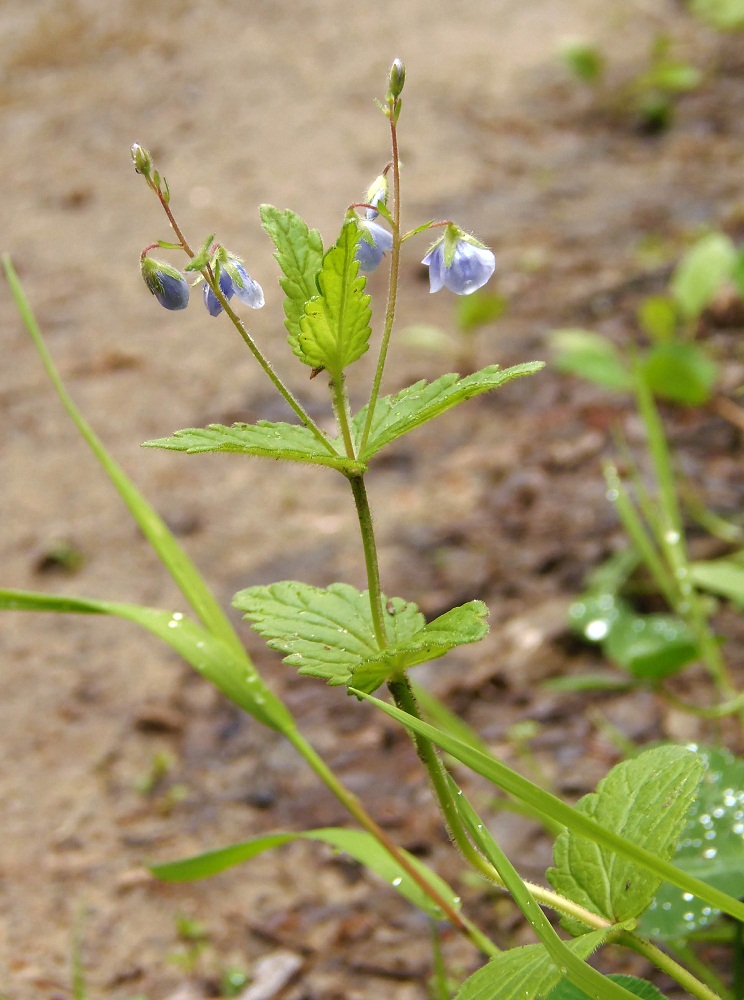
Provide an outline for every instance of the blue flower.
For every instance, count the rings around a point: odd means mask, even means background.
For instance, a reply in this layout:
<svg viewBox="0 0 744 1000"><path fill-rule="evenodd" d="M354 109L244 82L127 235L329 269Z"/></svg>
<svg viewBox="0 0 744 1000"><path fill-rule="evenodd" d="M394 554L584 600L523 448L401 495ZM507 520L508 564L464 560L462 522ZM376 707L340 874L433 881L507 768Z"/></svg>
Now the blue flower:
<svg viewBox="0 0 744 1000"><path fill-rule="evenodd" d="M452 225L446 235L433 246L421 263L429 267L430 291L435 293L445 286L457 295L468 295L480 288L490 279L495 269L495 257L491 251Z"/></svg>
<svg viewBox="0 0 744 1000"><path fill-rule="evenodd" d="M230 300L234 295L245 304L254 309L262 308L265 300L261 286L249 276L242 264L237 258L231 257L219 267L219 287L226 299ZM205 283L203 291L205 305L211 316L218 316L224 308L210 287Z"/></svg>
<svg viewBox="0 0 744 1000"><path fill-rule="evenodd" d="M361 271L369 273L373 271L378 267L386 252L392 249L393 241L392 234L377 223L365 220L358 220L361 231L361 235L357 244L356 259L359 263Z"/></svg>
<svg viewBox="0 0 744 1000"><path fill-rule="evenodd" d="M141 259L141 270L142 276L148 288L164 308L174 311L185 309L188 305L190 290L187 281L179 271L163 261L156 260L146 256Z"/></svg>

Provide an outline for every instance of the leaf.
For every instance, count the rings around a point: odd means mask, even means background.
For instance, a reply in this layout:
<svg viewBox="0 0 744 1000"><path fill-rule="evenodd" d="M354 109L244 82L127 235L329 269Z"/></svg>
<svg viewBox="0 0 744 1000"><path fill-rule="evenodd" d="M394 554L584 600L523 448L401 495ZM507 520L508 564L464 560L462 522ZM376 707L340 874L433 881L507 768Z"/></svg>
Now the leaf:
<svg viewBox="0 0 744 1000"><path fill-rule="evenodd" d="M172 436L144 442L143 446L183 452L190 454L209 452L231 452L328 466L349 474L357 474L365 468L361 463L352 461L339 453L330 453L307 427L280 422L259 421L255 424L236 423L229 427L218 424L211 424L205 428L177 430Z"/></svg>
<svg viewBox="0 0 744 1000"><path fill-rule="evenodd" d="M646 680L657 680L671 675L699 657L699 650L689 626L680 618L674 615L657 613L643 615L637 614L628 609L613 621L610 629L603 643L603 651L608 657L637 677Z"/></svg>
<svg viewBox="0 0 744 1000"><path fill-rule="evenodd" d="M662 746L647 751L635 758L617 764L599 784L597 791L581 798L575 808L625 839L667 860L673 853L697 788L703 768L702 761L687 749L675 746ZM661 877L640 868L633 862L591 839L567 830L556 839L554 850L555 867L548 870L547 877L557 891L597 914L615 923L639 916L649 904L661 881Z"/></svg>
<svg viewBox="0 0 744 1000"><path fill-rule="evenodd" d="M733 244L729 237L721 233L711 233L697 241L682 258L671 280L670 290L682 313L689 320L697 319L726 280L731 277L735 264L736 254Z"/></svg>
<svg viewBox="0 0 744 1000"><path fill-rule="evenodd" d="M456 646L477 642L484 638L489 629L487 624L488 608L483 602L473 601L459 607L452 609L425 626L408 638L386 647L383 653L368 659L352 669L349 683L356 688L371 693L389 677L413 666L439 658Z"/></svg>
<svg viewBox="0 0 744 1000"><path fill-rule="evenodd" d="M744 894L744 760L719 747L707 747L696 750L707 767L697 796L688 816L674 859L675 865L705 882L741 898ZM719 910L699 899L668 884L663 884L641 919L640 932L645 935L669 941L681 941L699 929L709 926L719 915Z"/></svg>
<svg viewBox="0 0 744 1000"><path fill-rule="evenodd" d="M470 334L480 327L494 322L504 314L507 304L505 298L500 295L479 290L467 296L458 296L456 307L457 326L462 333Z"/></svg>
<svg viewBox="0 0 744 1000"><path fill-rule="evenodd" d="M0 590L0 610L39 611L112 615L134 622L152 633L165 642L237 705L266 725L281 732L287 732L293 728L293 721L283 704L264 683L247 657L238 654L222 640L179 612L171 612L138 605L24 591Z"/></svg>
<svg viewBox="0 0 744 1000"><path fill-rule="evenodd" d="M323 249L321 237L317 230L310 230L307 225L300 217L290 210L281 211L266 203L259 208L263 225L276 247L275 257L284 275L280 280L280 285L285 294L284 306L285 324L289 334L289 343L294 353L298 354L298 341L300 333L300 319L303 314L305 303L319 292L316 281L323 259Z"/></svg>
<svg viewBox="0 0 744 1000"><path fill-rule="evenodd" d="M681 871L663 858L604 827L591 818L521 776L494 757L444 731L370 695L351 689L351 693L356 694L410 730L430 740L446 752L518 800L525 803L536 813L547 817L551 825L559 823L576 832L588 837L624 858L628 858L658 879L663 878L685 891L693 893L738 920L744 920L744 904L730 896Z"/></svg>
<svg viewBox="0 0 744 1000"><path fill-rule="evenodd" d="M637 313L639 325L652 341L659 342L669 341L675 334L677 326L677 311L674 301L668 296L659 295L646 297L641 303Z"/></svg>
<svg viewBox="0 0 744 1000"><path fill-rule="evenodd" d="M371 332L369 324L371 312L369 306L370 296L365 293L366 277L358 275L359 264L356 258L356 250L361 231L355 220L349 219L344 223L337 243L325 254L317 282L320 293L306 302L300 319L296 353L301 361L313 368L326 368L333 378L338 378L346 367L361 357L368 349Z"/></svg>
<svg viewBox="0 0 744 1000"><path fill-rule="evenodd" d="M502 370L498 365L492 365L464 378L455 373L445 374L430 384L422 380L402 390L395 395L378 398L375 408L368 441L360 460L367 461L384 446L463 401L497 388L515 378L537 372L544 366L544 362L529 362ZM366 420L367 410L366 406L354 416L353 425L355 444L359 449Z"/></svg>
<svg viewBox="0 0 744 1000"><path fill-rule="evenodd" d="M720 595L730 600L740 606L744 606L744 564L733 559L718 559L720 560L703 561L692 563L690 567L691 578L695 585L712 593Z"/></svg>
<svg viewBox="0 0 744 1000"><path fill-rule="evenodd" d="M554 365L558 371L574 375L614 391L630 391L633 386L632 375L622 360L614 344L605 337L590 331L578 329L563 329L554 331L550 334L549 343L555 355Z"/></svg>
<svg viewBox="0 0 744 1000"><path fill-rule="evenodd" d="M455 1000L513 1000L544 1000L563 975L559 967L553 961L543 945L535 944L508 950L492 959L484 966L466 980L456 995ZM580 959L586 959L602 944L609 932L610 928L589 933L567 943L567 947Z"/></svg>
<svg viewBox="0 0 744 1000"><path fill-rule="evenodd" d="M233 605L243 612L255 630L267 640L270 647L286 654L284 662L299 669L299 673L324 678L333 686L352 683L361 690L374 690L389 676L409 666L436 658L455 645L475 641L486 632L483 617L488 610L478 601L449 612L428 625L416 605L397 598L381 598L388 645L382 654L378 646L367 591L361 592L348 585L339 583L323 589L291 580L270 585L248 588L235 595Z"/></svg>
<svg viewBox="0 0 744 1000"><path fill-rule="evenodd" d="M647 981L634 976L618 974L609 974L606 979L621 986L634 996L646 1000L665 1000L664 996L654 985ZM589 994L564 979L549 993L548 1000L589 1000Z"/></svg>
<svg viewBox="0 0 744 1000"><path fill-rule="evenodd" d="M160 880L176 882L195 880L212 876L250 859L265 851L299 839L318 841L328 844L336 850L349 855L380 877L409 901L435 919L442 919L444 915L440 909L415 881L390 855L370 833L340 828L325 828L303 832L273 833L179 861L151 866L151 870ZM407 852L402 851L411 864L431 887L456 910L460 910L460 900L449 886L425 864Z"/></svg>
<svg viewBox="0 0 744 1000"><path fill-rule="evenodd" d="M641 363L641 367L646 383L655 395L666 400L687 405L702 405L709 400L717 377L717 367L704 350L696 344L677 340L657 344L650 350Z"/></svg>
<svg viewBox="0 0 744 1000"><path fill-rule="evenodd" d="M690 0L690 7L700 18L719 30L734 30L744 27L744 0Z"/></svg>

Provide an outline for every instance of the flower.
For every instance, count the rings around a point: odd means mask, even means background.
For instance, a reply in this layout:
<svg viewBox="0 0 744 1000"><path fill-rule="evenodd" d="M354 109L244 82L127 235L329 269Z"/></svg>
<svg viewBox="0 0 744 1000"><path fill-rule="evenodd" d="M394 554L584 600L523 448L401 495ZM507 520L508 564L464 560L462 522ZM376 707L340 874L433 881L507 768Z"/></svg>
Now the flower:
<svg viewBox="0 0 744 1000"><path fill-rule="evenodd" d="M429 267L430 292L438 292L444 285L457 295L468 295L480 288L489 280L495 269L495 258L492 252L473 238L450 224L444 237L434 244L421 263Z"/></svg>
<svg viewBox="0 0 744 1000"><path fill-rule="evenodd" d="M233 295L251 308L256 309L263 307L265 301L261 286L249 276L242 264L237 258L230 256L219 268L219 287L226 299L231 299ZM203 292L205 305L211 316L218 316L224 308L209 285L205 283Z"/></svg>
<svg viewBox="0 0 744 1000"><path fill-rule="evenodd" d="M359 220L359 226L361 230L361 234L357 244L356 257L362 271L369 273L375 270L379 265L385 253L392 249L393 241L392 234L377 223L366 220Z"/></svg>
<svg viewBox="0 0 744 1000"><path fill-rule="evenodd" d="M142 276L148 288L164 308L174 311L187 308L190 291L187 281L179 271L167 263L144 256L141 260L141 270Z"/></svg>

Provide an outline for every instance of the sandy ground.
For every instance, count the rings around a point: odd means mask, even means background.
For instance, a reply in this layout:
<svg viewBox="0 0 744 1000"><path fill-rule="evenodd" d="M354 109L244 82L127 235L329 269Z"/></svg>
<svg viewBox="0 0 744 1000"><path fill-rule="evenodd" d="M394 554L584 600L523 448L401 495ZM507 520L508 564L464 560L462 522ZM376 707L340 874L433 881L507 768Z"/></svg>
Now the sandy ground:
<svg viewBox="0 0 744 1000"><path fill-rule="evenodd" d="M392 57L404 58L408 72L401 135L406 220L451 216L495 247L510 311L497 331L476 343L478 364L546 357L542 336L549 327L601 318L615 331L624 322L607 315L638 267L638 245L649 234L676 248L699 226L742 223L741 65L722 43L664 0L535 0L319 2L57 2L7 0L0 9L0 146L3 152L2 249L11 253L69 389L112 452L166 517L225 604L239 587L280 578L362 583L360 558L344 482L323 470L140 450L140 441L211 421L284 417L232 331L196 307L175 316L159 310L141 283L136 260L143 246L169 233L157 205L131 167L129 145L148 145L171 186L174 209L194 244L211 232L240 255L267 292L267 309L250 317L253 332L316 413L326 405L321 378L309 385L285 348L275 266L256 211L261 201L295 209L331 241L347 204L356 199L389 158L385 121L375 107ZM6 614L0 620L1 745L0 993L9 1000L70 997L72 940L78 920L90 997L118 1000L216 996L220 971L232 964L248 970L279 947L300 958L299 972L281 996L288 999L422 998L429 967L426 921L360 872L305 844L206 883L163 888L143 877L143 860L175 857L273 829L339 824L344 816L285 745L236 715L159 644L122 623ZM506 725L529 714L562 723L560 706L529 696L530 678L556 665L525 656L562 622L566 603L615 530L595 464L609 443L607 426L588 427L582 408L598 399L549 376L539 391L517 386L403 449L372 484L386 585L435 613L454 598L494 597L496 619L512 629L468 663L483 683L504 670L503 636L529 636L507 644L512 699L499 717L494 694L478 693L472 717L501 746ZM0 583L178 608L181 601L62 412L2 289L0 395L4 432L0 446ZM253 638L250 647L325 753L402 843L419 848L454 879L459 876L406 740L367 711L287 675ZM687 100L675 129L658 141L638 137L630 122L595 122L591 97L565 85L555 55L562 38L580 34L606 46L618 80L632 72L662 29L711 72L715 95ZM401 320L451 325L452 298L427 296L417 249L404 259ZM395 345L386 389L443 371L452 361ZM177 914L202 921L208 944L192 971L178 964ZM655 731L659 710L649 695L619 720L638 739ZM84 558L76 574L44 572L45 558L59 542L73 544ZM576 766L564 734L544 751L558 785ZM163 752L172 760L165 784L147 798L136 787ZM612 750L596 740L581 778L590 786L612 763ZM448 957L461 976L478 963L470 948L450 939ZM508 938L512 919L477 897L496 933ZM740 460L739 442L725 439L729 463ZM739 503L728 469L726 503ZM370 368L359 364L357 395ZM529 864L546 864L538 846Z"/></svg>

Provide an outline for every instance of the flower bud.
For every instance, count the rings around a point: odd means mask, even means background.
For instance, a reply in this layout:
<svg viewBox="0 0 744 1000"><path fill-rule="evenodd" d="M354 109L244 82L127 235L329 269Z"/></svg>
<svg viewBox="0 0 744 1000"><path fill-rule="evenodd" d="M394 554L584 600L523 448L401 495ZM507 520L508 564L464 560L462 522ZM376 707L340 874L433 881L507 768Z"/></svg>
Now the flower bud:
<svg viewBox="0 0 744 1000"><path fill-rule="evenodd" d="M130 150L132 159L134 163L136 172L149 178L153 168L153 160L149 151L137 143L133 143Z"/></svg>
<svg viewBox="0 0 744 1000"><path fill-rule="evenodd" d="M190 292L188 283L182 274L176 269L167 263L144 256L141 260L141 271L143 279L151 292L162 306L168 310L175 311L184 309L188 306Z"/></svg>
<svg viewBox="0 0 744 1000"><path fill-rule="evenodd" d="M389 186L387 178L385 174L380 174L370 186L367 191L364 199L367 204L375 207L380 204L386 205L388 196ZM379 213L375 208L368 208L366 211L366 219L372 220L378 217Z"/></svg>
<svg viewBox="0 0 744 1000"><path fill-rule="evenodd" d="M391 67L389 75L389 89L388 93L393 100L397 100L402 92L405 81L405 67L402 61L396 57Z"/></svg>

